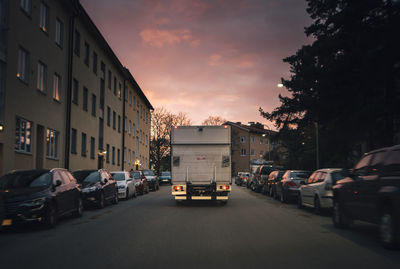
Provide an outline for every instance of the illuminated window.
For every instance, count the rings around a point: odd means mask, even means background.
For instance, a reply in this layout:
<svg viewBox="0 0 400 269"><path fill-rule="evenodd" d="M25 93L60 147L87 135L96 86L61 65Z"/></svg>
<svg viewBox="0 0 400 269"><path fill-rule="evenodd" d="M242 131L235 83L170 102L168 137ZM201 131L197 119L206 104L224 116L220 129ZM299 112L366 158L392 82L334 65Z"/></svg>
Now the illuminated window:
<svg viewBox="0 0 400 269"><path fill-rule="evenodd" d="M18 53L18 67L17 78L25 82L28 82L29 80L29 54L27 51L20 47Z"/></svg>
<svg viewBox="0 0 400 269"><path fill-rule="evenodd" d="M59 101L60 101L61 82L61 76L57 74L54 74L53 83L53 99Z"/></svg>
<svg viewBox="0 0 400 269"><path fill-rule="evenodd" d="M55 40L56 44L60 46L61 48L63 45L63 23L58 19L56 19L56 27Z"/></svg>
<svg viewBox="0 0 400 269"><path fill-rule="evenodd" d="M15 150L19 152L30 153L32 152L31 140L32 138L32 122L18 117L16 119L16 129L15 133L16 137Z"/></svg>
<svg viewBox="0 0 400 269"><path fill-rule="evenodd" d="M58 156L58 139L59 133L56 131L51 129L47 129L46 136L46 155L49 159L50 158L56 159Z"/></svg>
<svg viewBox="0 0 400 269"><path fill-rule="evenodd" d="M40 17L39 26L42 31L47 32L48 32L48 23L49 9L47 5L42 2L41 4L40 2Z"/></svg>
<svg viewBox="0 0 400 269"><path fill-rule="evenodd" d="M46 87L47 73L47 69L46 65L42 63L39 60L38 64L37 77L37 89L41 91L42 92L46 92Z"/></svg>
<svg viewBox="0 0 400 269"><path fill-rule="evenodd" d="M121 99L122 95L122 87L121 83L119 83L118 96L119 99Z"/></svg>

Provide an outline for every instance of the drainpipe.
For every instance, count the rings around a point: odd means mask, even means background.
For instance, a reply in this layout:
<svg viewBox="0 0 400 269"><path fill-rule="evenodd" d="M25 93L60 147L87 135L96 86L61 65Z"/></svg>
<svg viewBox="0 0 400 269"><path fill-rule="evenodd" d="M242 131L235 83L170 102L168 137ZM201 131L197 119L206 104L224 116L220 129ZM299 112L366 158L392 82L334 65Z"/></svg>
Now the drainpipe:
<svg viewBox="0 0 400 269"><path fill-rule="evenodd" d="M73 57L73 41L75 25L75 14L70 17L69 22L68 48L68 58L67 83L66 114L65 137L64 167L69 170L70 147L70 142L71 120L71 115L72 81Z"/></svg>
<svg viewBox="0 0 400 269"><path fill-rule="evenodd" d="M125 104L126 106L125 101L126 95L125 97L126 91L126 79L124 79L123 98L123 103L122 110L123 108L122 117L122 131L121 129L122 135L122 148L121 153L122 151L121 162L122 160L121 170L124 171L125 155L125 149L124 151L125 145L125 127L126 129L125 122Z"/></svg>

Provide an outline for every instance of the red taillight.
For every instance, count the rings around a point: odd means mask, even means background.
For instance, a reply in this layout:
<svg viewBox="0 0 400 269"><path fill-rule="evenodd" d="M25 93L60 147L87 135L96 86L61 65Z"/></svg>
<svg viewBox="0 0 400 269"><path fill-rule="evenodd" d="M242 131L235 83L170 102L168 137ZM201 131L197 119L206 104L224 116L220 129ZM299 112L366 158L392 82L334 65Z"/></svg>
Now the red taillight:
<svg viewBox="0 0 400 269"><path fill-rule="evenodd" d="M182 186L174 186L174 190L176 191L180 191L183 190Z"/></svg>
<svg viewBox="0 0 400 269"><path fill-rule="evenodd" d="M294 182L290 181L288 183L289 188L290 187L297 187L297 186Z"/></svg>
<svg viewBox="0 0 400 269"><path fill-rule="evenodd" d="M229 190L229 185L222 185L221 184L220 189L225 190Z"/></svg>

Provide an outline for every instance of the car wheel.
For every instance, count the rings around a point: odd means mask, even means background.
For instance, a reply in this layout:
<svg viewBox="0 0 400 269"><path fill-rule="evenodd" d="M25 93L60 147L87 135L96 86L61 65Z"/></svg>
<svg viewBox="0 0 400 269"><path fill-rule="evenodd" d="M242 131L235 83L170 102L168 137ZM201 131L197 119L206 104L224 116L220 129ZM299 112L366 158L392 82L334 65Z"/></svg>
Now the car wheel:
<svg viewBox="0 0 400 269"><path fill-rule="evenodd" d="M105 206L105 199L103 191L102 193L101 191L98 203L98 207L100 208L104 208Z"/></svg>
<svg viewBox="0 0 400 269"><path fill-rule="evenodd" d="M350 219L347 217L345 215L343 211L342 205L338 201L334 201L333 205L332 220L335 227L338 228L343 229L348 228L348 227L350 223Z"/></svg>
<svg viewBox="0 0 400 269"><path fill-rule="evenodd" d="M302 199L300 192L298 194L297 204L297 208L302 209L303 208Z"/></svg>
<svg viewBox="0 0 400 269"><path fill-rule="evenodd" d="M118 190L116 190L114 196L113 200L112 201L113 204L118 204L119 201L118 196Z"/></svg>
<svg viewBox="0 0 400 269"><path fill-rule="evenodd" d="M387 207L388 208L384 208L383 212L380 217L379 228L379 236L381 244L386 248L389 249L397 248L398 246L398 242L396 242L398 230L396 232L396 226L394 223L394 215L391 209Z"/></svg>
<svg viewBox="0 0 400 269"><path fill-rule="evenodd" d="M77 201L77 208L74 214L75 217L81 217L83 214L83 205L82 198L79 197Z"/></svg>
<svg viewBox="0 0 400 269"><path fill-rule="evenodd" d="M44 225L46 228L50 229L55 227L57 222L57 210L55 205L51 203L48 207L47 210L45 218Z"/></svg>
<svg viewBox="0 0 400 269"><path fill-rule="evenodd" d="M318 197L316 197L318 196L314 197L314 213L318 215L320 215L321 214L321 210L320 201Z"/></svg>

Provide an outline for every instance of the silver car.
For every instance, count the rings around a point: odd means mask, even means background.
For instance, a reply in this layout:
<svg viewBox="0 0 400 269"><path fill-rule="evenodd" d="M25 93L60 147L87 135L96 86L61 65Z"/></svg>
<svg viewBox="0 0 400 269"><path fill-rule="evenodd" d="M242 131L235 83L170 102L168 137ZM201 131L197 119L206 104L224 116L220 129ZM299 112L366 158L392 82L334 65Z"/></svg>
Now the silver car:
<svg viewBox="0 0 400 269"><path fill-rule="evenodd" d="M125 171L112 171L111 174L116 181L117 182L118 190L118 197L121 198L128 199L132 197L136 197L137 196L135 184L135 179L131 178L129 172Z"/></svg>

